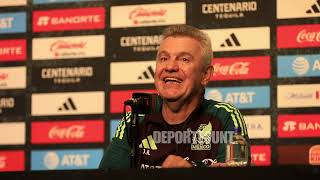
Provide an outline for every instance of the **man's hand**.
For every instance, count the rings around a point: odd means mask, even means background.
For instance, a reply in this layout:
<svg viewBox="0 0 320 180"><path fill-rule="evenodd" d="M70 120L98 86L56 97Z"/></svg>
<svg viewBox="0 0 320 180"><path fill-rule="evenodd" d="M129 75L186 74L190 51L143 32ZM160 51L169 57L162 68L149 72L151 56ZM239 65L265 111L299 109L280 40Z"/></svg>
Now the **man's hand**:
<svg viewBox="0 0 320 180"><path fill-rule="evenodd" d="M188 161L179 156L173 155L169 155L165 160L162 165L162 168L189 168L193 167Z"/></svg>

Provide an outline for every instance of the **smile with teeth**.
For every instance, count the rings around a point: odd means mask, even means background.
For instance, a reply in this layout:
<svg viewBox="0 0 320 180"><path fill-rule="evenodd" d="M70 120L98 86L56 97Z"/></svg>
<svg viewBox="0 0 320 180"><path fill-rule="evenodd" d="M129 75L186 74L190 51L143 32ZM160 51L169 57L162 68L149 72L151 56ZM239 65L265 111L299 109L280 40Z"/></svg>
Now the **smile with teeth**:
<svg viewBox="0 0 320 180"><path fill-rule="evenodd" d="M166 83L171 82L180 83L183 81L181 80L176 78L168 77L166 78L164 78L164 82Z"/></svg>

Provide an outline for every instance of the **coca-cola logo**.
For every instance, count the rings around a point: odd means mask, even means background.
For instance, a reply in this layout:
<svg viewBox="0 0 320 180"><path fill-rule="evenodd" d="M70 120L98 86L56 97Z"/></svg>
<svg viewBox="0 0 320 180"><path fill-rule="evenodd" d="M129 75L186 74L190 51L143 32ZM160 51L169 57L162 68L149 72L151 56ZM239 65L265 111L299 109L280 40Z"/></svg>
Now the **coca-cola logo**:
<svg viewBox="0 0 320 180"><path fill-rule="evenodd" d="M85 42L68 42L63 40L59 40L55 42L50 46L50 51L54 53L56 55L54 56L59 56L59 51L66 49L68 50L73 49L81 49L85 48L85 47L87 43Z"/></svg>
<svg viewBox="0 0 320 180"><path fill-rule="evenodd" d="M9 76L8 73L0 73L0 80L6 80L8 77Z"/></svg>
<svg viewBox="0 0 320 180"><path fill-rule="evenodd" d="M158 9L154 10L150 9L146 9L142 7L138 7L136 8L132 11L129 14L129 19L133 20L133 21L136 25L138 22L138 20L137 19L145 17L161 17L165 15L167 11L168 10L162 9Z"/></svg>
<svg viewBox="0 0 320 180"><path fill-rule="evenodd" d="M306 31L308 30L304 29L298 33L297 38L297 42L301 43L306 42L320 42L320 32L308 32Z"/></svg>
<svg viewBox="0 0 320 180"><path fill-rule="evenodd" d="M228 65L223 65L219 63L215 63L214 66L214 71L213 75L247 75L249 72L249 68L250 62L235 62L235 63Z"/></svg>
<svg viewBox="0 0 320 180"><path fill-rule="evenodd" d="M64 127L62 128L58 126L55 126L50 129L48 135L50 139L58 138L61 139L80 139L84 137L85 133L84 131L85 127L86 126L78 125L73 125L69 127Z"/></svg>

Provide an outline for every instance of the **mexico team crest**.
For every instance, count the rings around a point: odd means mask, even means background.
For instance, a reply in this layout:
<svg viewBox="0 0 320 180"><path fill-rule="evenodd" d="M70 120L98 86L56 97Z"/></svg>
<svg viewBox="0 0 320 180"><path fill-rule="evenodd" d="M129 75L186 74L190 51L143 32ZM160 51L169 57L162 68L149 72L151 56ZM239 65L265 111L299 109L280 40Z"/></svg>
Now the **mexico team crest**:
<svg viewBox="0 0 320 180"><path fill-rule="evenodd" d="M197 133L194 133L192 139L191 150L211 150L211 138L212 126L210 122L207 124L200 124L200 126L198 128Z"/></svg>

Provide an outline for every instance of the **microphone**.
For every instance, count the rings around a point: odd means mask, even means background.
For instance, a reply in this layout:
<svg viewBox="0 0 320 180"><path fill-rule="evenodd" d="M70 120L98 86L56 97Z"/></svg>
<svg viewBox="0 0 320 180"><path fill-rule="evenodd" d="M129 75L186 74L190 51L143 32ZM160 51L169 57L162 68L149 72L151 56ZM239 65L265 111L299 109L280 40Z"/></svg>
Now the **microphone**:
<svg viewBox="0 0 320 180"><path fill-rule="evenodd" d="M139 152L138 144L139 130L139 114L151 114L152 112L156 112L156 100L158 96L157 94L147 93L133 93L131 99L124 101L124 117L126 117L126 107L127 105L131 106L131 112L132 110L131 118L130 116L131 120L130 126L127 126L127 122L125 121L127 128L128 141L131 147L130 163L130 167L133 168L138 167L137 152Z"/></svg>
<svg viewBox="0 0 320 180"><path fill-rule="evenodd" d="M144 114L149 114L153 112L155 112L156 106L156 100L158 95L154 93L141 93L137 92L132 94L132 98L128 100L124 101L124 105L128 105L132 107L131 108L139 113Z"/></svg>
<svg viewBox="0 0 320 180"><path fill-rule="evenodd" d="M124 105L137 106L147 105L148 101L148 99L144 98L134 98L124 101Z"/></svg>

